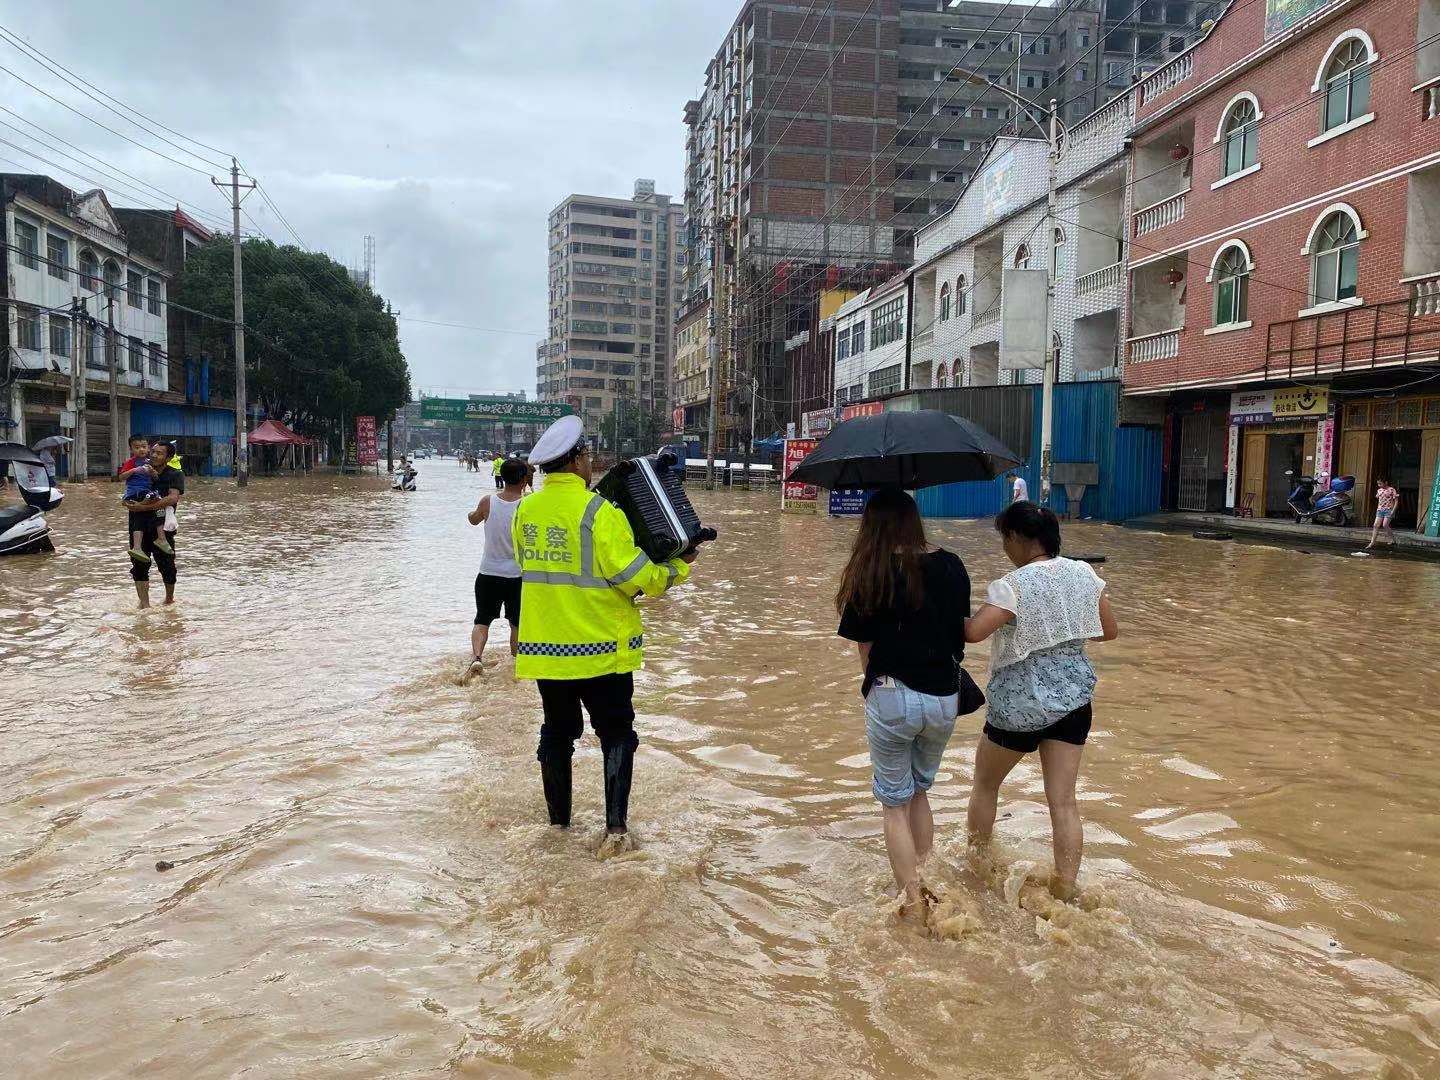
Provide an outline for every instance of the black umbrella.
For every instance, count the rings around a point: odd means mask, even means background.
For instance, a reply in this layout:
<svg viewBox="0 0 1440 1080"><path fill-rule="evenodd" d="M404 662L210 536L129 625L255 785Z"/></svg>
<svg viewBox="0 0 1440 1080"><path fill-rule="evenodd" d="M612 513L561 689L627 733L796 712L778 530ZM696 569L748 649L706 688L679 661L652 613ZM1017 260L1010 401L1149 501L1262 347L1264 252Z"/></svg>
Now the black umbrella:
<svg viewBox="0 0 1440 1080"><path fill-rule="evenodd" d="M871 488L891 486L913 489L960 481L990 480L1021 463L1018 457L994 437L971 421L936 410L890 412L856 417L842 422L789 474L788 480L830 488Z"/></svg>
<svg viewBox="0 0 1440 1080"><path fill-rule="evenodd" d="M33 450L21 443L15 442L0 442L0 463L16 462L31 465L43 465L43 461Z"/></svg>

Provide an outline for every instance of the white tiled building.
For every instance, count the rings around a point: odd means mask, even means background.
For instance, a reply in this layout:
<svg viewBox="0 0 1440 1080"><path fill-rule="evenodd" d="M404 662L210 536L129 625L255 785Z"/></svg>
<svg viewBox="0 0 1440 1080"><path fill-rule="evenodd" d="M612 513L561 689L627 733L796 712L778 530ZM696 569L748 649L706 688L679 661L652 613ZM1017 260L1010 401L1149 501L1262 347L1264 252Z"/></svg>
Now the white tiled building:
<svg viewBox="0 0 1440 1080"><path fill-rule="evenodd" d="M1126 284L1123 270L1126 175L1124 140L1131 123L1131 98L1122 97L1081 121L1064 135L1057 173L1057 225L1052 235L1047 228L1046 197L1049 164L1045 140L1002 135L992 143L952 211L928 223L916 236L916 264L905 275L850 301L837 315L836 387L838 403L887 392L869 385L876 371L887 372L876 382L890 390L1039 382L1039 369L1011 370L1005 366L1005 271L1009 269L1054 270L1055 290L1052 347L1059 351L1058 380L1116 377ZM870 324L898 296L905 332L879 352L842 355L845 325ZM1043 304L1010 313L1012 319L1044 318ZM888 368L909 358L898 385L889 386Z"/></svg>
<svg viewBox="0 0 1440 1080"><path fill-rule="evenodd" d="M162 395L168 388L167 309L167 274L159 263L132 250L104 193L98 189L79 194L44 176L0 174L5 230L6 297L5 312L9 363L16 378L2 404L10 422L4 437L28 443L59 431L63 404L69 397L74 336L73 303L78 299L96 327L81 365L88 393L89 458L92 470L110 467L108 396L110 378L107 339L113 309L117 382L121 389L121 431L125 431L129 399Z"/></svg>

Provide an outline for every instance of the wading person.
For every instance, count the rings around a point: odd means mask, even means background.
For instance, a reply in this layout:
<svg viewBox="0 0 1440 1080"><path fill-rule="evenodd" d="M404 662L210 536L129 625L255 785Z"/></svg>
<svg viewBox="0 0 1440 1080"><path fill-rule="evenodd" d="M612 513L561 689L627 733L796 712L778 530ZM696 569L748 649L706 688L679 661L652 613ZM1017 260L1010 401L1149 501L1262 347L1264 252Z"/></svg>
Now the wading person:
<svg viewBox="0 0 1440 1080"><path fill-rule="evenodd" d="M150 451L148 464L154 475L150 483L155 498L131 506L132 514L149 513L155 521L142 538L141 551L148 558L142 561L131 558L131 576L134 581L140 609L149 608L149 575L152 560L158 566L165 589L165 605L173 604L176 580L175 533L171 532L163 548L156 543L164 511L178 506L185 489L184 475L182 469L170 467L171 449L167 444L156 444Z"/></svg>
<svg viewBox="0 0 1440 1080"><path fill-rule="evenodd" d="M591 462L580 419L571 415L553 423L537 442L531 458L547 476L541 489L518 504L513 519L514 547L522 574L522 608L516 666L516 678L536 679L544 713L537 753L550 824L567 828L571 821L571 763L575 741L583 734L582 705L599 739L604 759L606 834L599 853L603 858L627 846L627 813L637 739L634 729L633 672L642 666L643 625L634 601L640 592L655 597L688 578L694 555L655 564L636 545L631 527L623 512L589 489Z"/></svg>
<svg viewBox="0 0 1440 1080"><path fill-rule="evenodd" d="M1087 563L1059 557L1061 545L1059 523L1052 511L1029 502L1012 503L995 520L1005 553L1016 569L990 584L984 602L965 625L965 640L976 644L994 635L988 687L989 713L976 752L974 778L967 819L970 844L983 847L991 839L1000 786L1009 772L1027 753L1039 752L1051 824L1055 871L1049 887L1058 900L1072 899L1081 860L1083 833L1075 793L1082 752L1092 724L1092 696L1097 679L1084 647L1088 639L1113 640L1119 635L1104 583Z"/></svg>
<svg viewBox="0 0 1440 1080"><path fill-rule="evenodd" d="M522 464L518 461L505 463L500 474L506 487L498 493L482 497L477 506L467 517L471 525L485 524L484 547L479 571L475 581L476 616L471 636L472 659L466 674L466 680L483 671L483 653L488 640L490 624L503 613L510 626L510 649L512 657L517 653L521 604L521 571L516 561L512 538L513 517L523 495L526 473Z"/></svg>
<svg viewBox="0 0 1440 1080"><path fill-rule="evenodd" d="M501 470L503 466L504 460L502 456L497 454L493 460L492 465L492 469L496 490L503 488L503 481L501 477Z"/></svg>
<svg viewBox="0 0 1440 1080"><path fill-rule="evenodd" d="M970 602L970 581L960 557L928 545L918 508L910 495L898 489L883 489L869 498L835 601L841 616L838 635L856 642L864 675L861 691L865 702L866 734L873 770L873 793L881 805L887 853L902 899L902 915L922 915L931 896L920 885L919 868L932 849L934 826L928 795L956 721L965 618Z"/></svg>
<svg viewBox="0 0 1440 1080"><path fill-rule="evenodd" d="M1398 507L1399 493L1385 477L1377 478L1376 503L1377 507L1369 543L1365 550L1373 549L1379 534L1383 528L1389 544L1392 548L1395 543L1392 525L1393 516Z"/></svg>

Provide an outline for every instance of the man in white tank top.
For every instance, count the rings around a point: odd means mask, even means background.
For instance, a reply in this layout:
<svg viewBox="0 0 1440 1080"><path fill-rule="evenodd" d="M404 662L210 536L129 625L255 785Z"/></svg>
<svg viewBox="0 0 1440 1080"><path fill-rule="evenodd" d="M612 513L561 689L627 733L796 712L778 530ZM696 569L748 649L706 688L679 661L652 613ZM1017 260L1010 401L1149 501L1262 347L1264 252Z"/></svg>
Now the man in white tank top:
<svg viewBox="0 0 1440 1080"><path fill-rule="evenodd" d="M465 676L466 681L483 670L482 657L488 640L490 623L503 613L510 626L510 650L513 657L518 651L521 593L521 572L513 550L511 525L515 510L522 497L529 470L522 461L512 459L504 462L499 473L504 488L492 495L485 495L467 518L472 525L485 524L484 545L480 569L475 582L476 615L471 637L472 659Z"/></svg>

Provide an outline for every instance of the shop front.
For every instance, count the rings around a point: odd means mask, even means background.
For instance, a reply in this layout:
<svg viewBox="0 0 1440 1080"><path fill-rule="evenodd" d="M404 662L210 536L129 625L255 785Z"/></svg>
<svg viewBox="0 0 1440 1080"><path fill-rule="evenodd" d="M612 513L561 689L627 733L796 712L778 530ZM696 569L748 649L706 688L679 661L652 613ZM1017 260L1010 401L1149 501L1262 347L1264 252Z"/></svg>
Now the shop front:
<svg viewBox="0 0 1440 1080"><path fill-rule="evenodd" d="M136 401L130 406L129 433L175 442L186 474L209 476L228 476L232 473L235 415L234 410L148 401Z"/></svg>
<svg viewBox="0 0 1440 1080"><path fill-rule="evenodd" d="M1341 410L1340 465L1343 474L1356 476L1355 498L1357 517L1366 522L1374 515L1374 497L1377 481L1383 478L1398 490L1400 499L1392 525L1398 529L1418 529L1428 510L1440 445L1440 396L1378 396L1345 401Z"/></svg>
<svg viewBox="0 0 1440 1080"><path fill-rule="evenodd" d="M1314 477L1319 488L1330 482L1336 419L1331 415L1329 390L1321 387L1303 386L1241 391L1231 394L1226 493L1226 506L1259 517L1289 517L1288 497L1298 476Z"/></svg>

